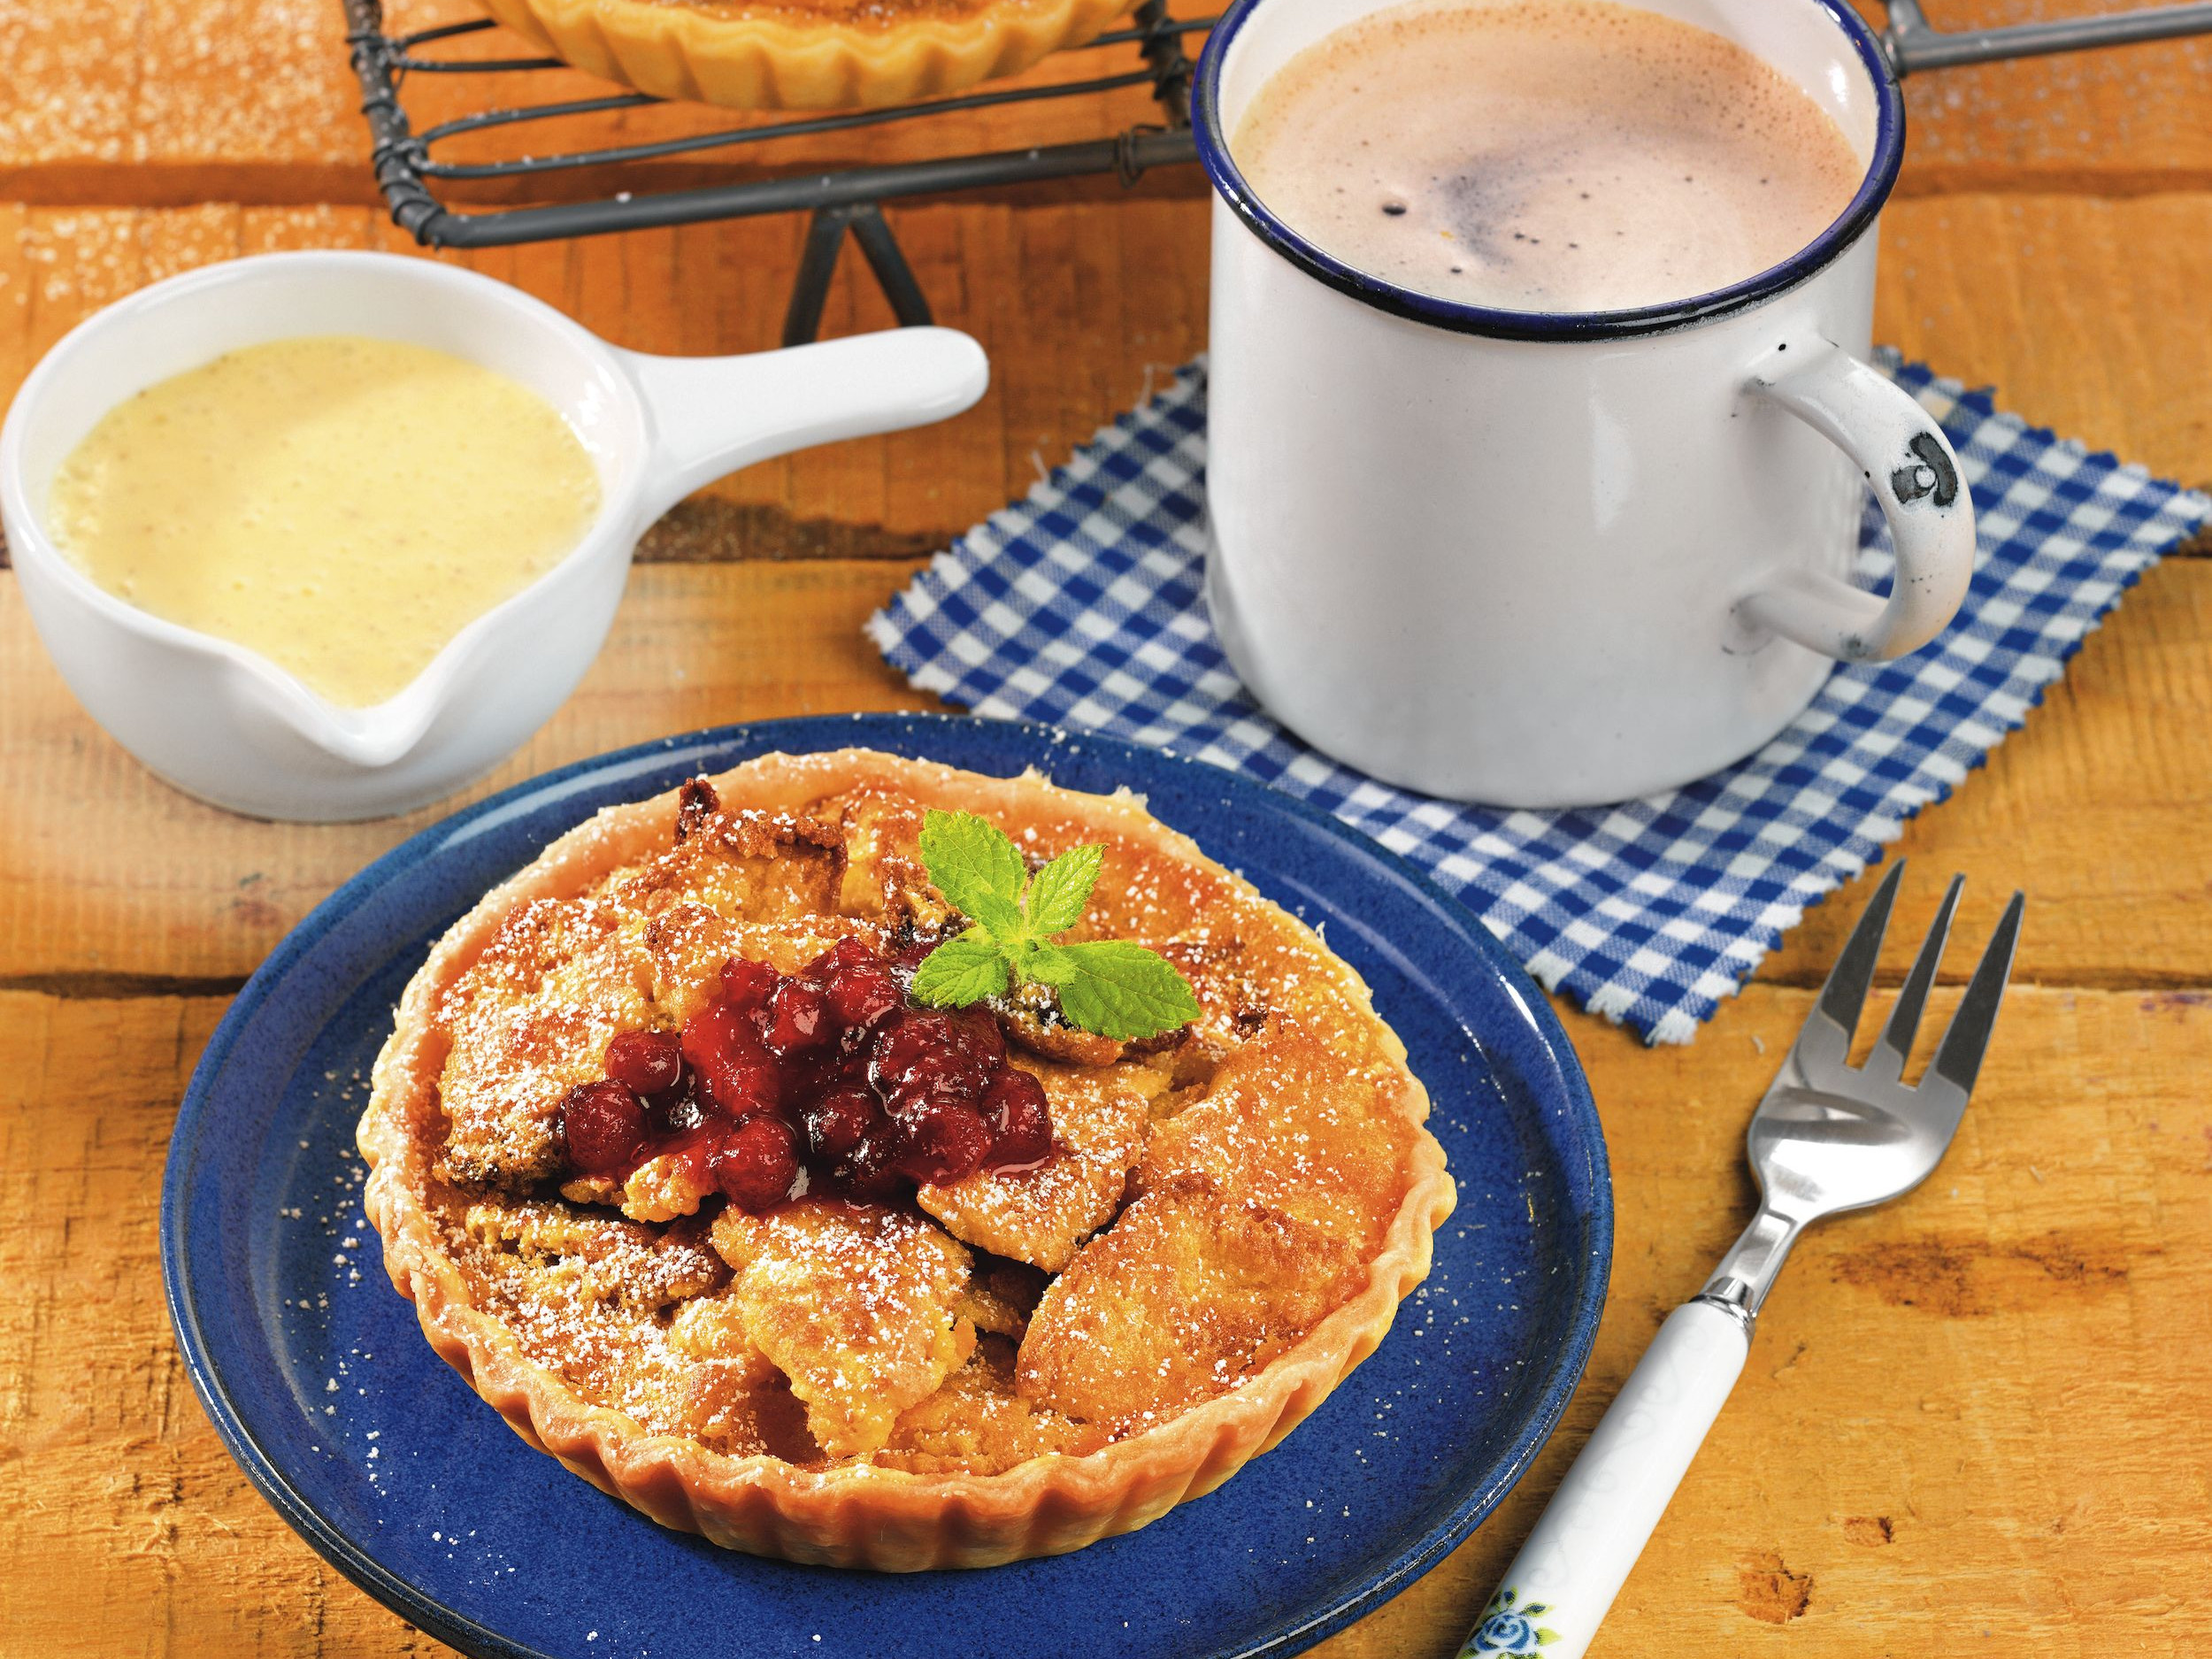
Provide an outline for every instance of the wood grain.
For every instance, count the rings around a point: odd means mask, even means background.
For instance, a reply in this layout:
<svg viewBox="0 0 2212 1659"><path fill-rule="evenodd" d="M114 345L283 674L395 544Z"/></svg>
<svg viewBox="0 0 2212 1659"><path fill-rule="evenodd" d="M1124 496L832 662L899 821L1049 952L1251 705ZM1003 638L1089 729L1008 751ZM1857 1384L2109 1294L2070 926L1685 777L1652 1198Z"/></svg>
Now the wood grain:
<svg viewBox="0 0 2212 1659"><path fill-rule="evenodd" d="M240 818L194 802L161 784L85 719L36 648L16 588L0 588L0 651L15 668L0 713L0 769L21 783L0 831L0 983L100 993L174 976L220 987L237 984L290 926L343 877L408 833L452 810L450 802L403 818L353 826L271 825ZM746 718L924 704L860 640L862 620L909 572L905 565L749 563L737 565L644 567L634 572L615 649L604 651L575 698L524 749L467 794L477 795L571 760L680 730ZM86 803L99 802L113 833L85 834Z"/></svg>
<svg viewBox="0 0 2212 1659"><path fill-rule="evenodd" d="M648 540L649 557L918 556L1005 504L1204 344L1206 215L1201 204L1129 200L1026 208L978 204L906 207L892 216L942 322L972 333L993 355L995 385L976 409L941 426L812 450L752 467L697 495ZM1996 385L2005 407L2193 484L2212 480L2212 332L2200 326L2198 297L2212 289L2212 191L2108 201L2070 196L1980 195L1899 203L1886 218L1877 335L1970 383ZM181 210L0 208L0 398L77 321L146 281L246 252L318 246L406 248L403 239L367 209L211 205ZM636 349L703 354L764 349L775 344L799 244L795 220L735 223L475 254L460 260L550 302L618 343ZM825 330L834 334L887 326L892 319L874 287L849 259L833 289Z"/></svg>
<svg viewBox="0 0 2212 1659"><path fill-rule="evenodd" d="M521 752L464 795L403 818L341 826L255 824L194 803L160 784L88 721L37 649L17 593L0 588L0 656L16 665L0 710L0 772L22 782L0 831L0 983L104 991L118 983L235 985L313 903L373 856L465 800L570 760L705 724L841 710L924 705L862 638L859 626L913 567L866 561L641 567L600 660L573 698ZM2202 906L2212 887L2212 562L2185 560L2156 570L2090 641L2068 678L1954 800L1923 815L1901 844L1929 868L1909 889L1901 916L1913 923L1932 908L1941 872L1962 870L1981 893L2026 887L2035 908L2022 949L2022 973L2039 980L2093 986L2212 987L2212 933ZM1856 906L1849 895L1813 912L1763 976L1810 984L1824 971ZM98 802L117 833L85 834L84 803Z"/></svg>
<svg viewBox="0 0 2212 1659"><path fill-rule="evenodd" d="M1046 469L1202 348L1206 220L1197 204L1131 200L1107 205L913 207L895 215L904 248L944 322L973 334L993 355L996 382L978 408L941 425L766 461L704 491L657 532L647 550L659 557L914 555L937 546L1031 487ZM0 400L69 327L145 282L244 253L305 247L411 249L370 209L210 205L180 210L0 208ZM624 347L703 356L764 349L777 345L803 226L780 219L476 253L458 261L524 288ZM842 264L824 318L826 334L890 326L887 307L856 256Z"/></svg>
<svg viewBox="0 0 2212 1659"><path fill-rule="evenodd" d="M2212 330L2201 326L2201 296L2212 290L2212 194L2192 193L2122 199L1983 194L1902 202L1885 215L1875 337L1975 386L1994 386L2003 408L2195 487L2212 482Z"/></svg>
<svg viewBox="0 0 2212 1659"><path fill-rule="evenodd" d="M0 1036L13 1061L0 1086L0 1201L10 1221L0 1235L0 1555L8 1590L0 1596L0 1654L321 1655L449 1652L414 1633L323 1563L247 1485L194 1399L174 1349L162 1299L157 1219L163 1155L181 1083L223 1010L221 999L73 1002L19 995L0 996Z"/></svg>
<svg viewBox="0 0 2212 1659"><path fill-rule="evenodd" d="M1839 1222L1808 1241L1770 1307L1742 1385L1599 1642L1600 1655L2200 1653L2212 1646L2200 1586L2212 1531L2212 1125L2199 1077L2212 1012L2212 559L2180 557L2148 577L1990 766L1910 826L1901 933L1917 930L1947 871L1970 877L1962 935L1978 938L2015 883L2033 898L2020 972L1980 1094L1946 1168L1905 1205ZM326 1568L250 1489L188 1395L161 1308L154 1206L173 1102L228 994L289 926L343 877L429 818L327 828L248 824L159 786L81 714L37 648L12 574L0 576L0 1655L342 1655L442 1652ZM653 530L610 644L575 699L476 794L583 754L718 720L921 703L860 640L858 624L933 547L1004 503L1204 343L1206 207L1187 167L1123 195L1110 181L891 211L940 319L976 334L995 360L990 396L954 423L762 465L699 494ZM1910 159L1885 227L1877 334L2029 417L2191 483L2212 483L2212 46L2193 42L1933 74L1909 83ZM267 247L411 247L384 221L330 0L0 0L0 400L69 326L157 276ZM1688 1048L1654 1052L1592 1018L1568 1017L1607 1122L1620 1217L1612 1300L1569 1423L1496 1517L1434 1572L1321 1650L1340 1659L1447 1655L1666 1308L1693 1288L1748 1205L1740 1131L1861 895L1820 907ZM762 349L776 342L802 227L781 219L523 249L469 258L626 346L687 354ZM810 166L1087 136L1153 114L1138 90L785 147L779 165ZM419 125L510 96L593 96L601 86L565 70L516 82L417 76L406 92ZM723 116L671 104L526 130L532 147L703 131ZM1963 27L2105 10L2120 0L1928 0L1939 26ZM832 292L826 333L888 323L873 285L847 268ZM396 27L467 15L470 0L394 0ZM761 160L664 167L656 184L738 175ZM1038 76L1089 73L1073 55Z"/></svg>
<svg viewBox="0 0 2212 1659"><path fill-rule="evenodd" d="M2185 1239L2211 1219L2212 1133L2189 1046L2205 1040L2206 999L2016 987L1960 1140L1932 1180L1899 1206L1839 1220L1808 1236L1763 1314L1743 1379L1592 1651L1601 1659L1679 1654L2194 1654L2212 1640L2178 1562L2212 1548L2212 1463L2146 1425L2200 1415L2212 1384L2197 1294L2205 1264ZM1740 1160L1742 1122L1808 1008L1811 993L1756 985L1690 1048L1655 1055L1621 1033L1574 1029L1605 1119L1621 1216L1612 1293L1588 1378L1561 1434L1488 1525L1429 1578L1342 1638L1341 1655L1449 1655L1452 1637L1486 1591L1666 1310L1694 1286L1749 1210ZM1985 934L1999 901L1985 889L1961 916L1966 935Z"/></svg>
<svg viewBox="0 0 2212 1659"><path fill-rule="evenodd" d="M1601 1655L1925 1652L1987 1643L1988 1653L2182 1655L2212 1643L2212 1614L2193 1592L2212 1535L2200 1424L2212 1410L2212 1348L2201 1340L2212 1280L2212 1114L2200 1085L2212 997L2016 988L1960 1140L1932 1182L1898 1207L1841 1220L1809 1236L1764 1314L1744 1379L1594 1651ZM434 1650L312 1555L231 1466L180 1374L162 1304L153 1204L175 1100L223 1005L219 998L73 999L0 995L0 1203L42 1225L0 1229L0 1283L33 1289L0 1301L0 1553L12 1588L0 1601L0 1653L47 1655L228 1653L312 1656ZM1563 1430L1491 1523L1409 1591L1317 1651L1336 1659L1448 1654L1665 1310L1694 1289L1750 1203L1740 1159L1741 1122L1809 1004L1809 992L1756 985L1691 1048L1659 1053L1580 1021L1576 1033L1606 1125L1619 1213L1613 1287L1587 1378ZM1988 928L1997 898L1984 892L1962 918L1970 934Z"/></svg>
<svg viewBox="0 0 2212 1659"><path fill-rule="evenodd" d="M375 201L337 0L98 0L63 7L49 0L7 0L0 7L0 54L18 90L0 113L0 196L47 203L171 204L215 198L258 204ZM2202 94L2212 58L2202 42L2182 42L1929 73L1907 84L1912 142L1907 194L1984 188L2084 190L2106 195L2212 186L2212 122ZM773 170L910 158L1092 137L1159 114L1141 88L1073 101L965 114L782 145L760 159L664 167L657 183L674 185ZM454 160L705 131L732 124L724 112L668 105L536 126L450 147ZM620 89L565 69L518 77L416 76L403 96L417 128L489 107L603 96ZM1928 8L1939 26L1962 27L2113 10L2114 0L1935 0ZM1135 65L1133 53L1064 54L1020 80L1050 82ZM387 7L393 32L474 14L466 0L402 0ZM517 37L492 32L442 51L505 56L535 52ZM605 180L554 180L540 195L606 188ZM1188 167L1169 187L1194 196L1203 187Z"/></svg>

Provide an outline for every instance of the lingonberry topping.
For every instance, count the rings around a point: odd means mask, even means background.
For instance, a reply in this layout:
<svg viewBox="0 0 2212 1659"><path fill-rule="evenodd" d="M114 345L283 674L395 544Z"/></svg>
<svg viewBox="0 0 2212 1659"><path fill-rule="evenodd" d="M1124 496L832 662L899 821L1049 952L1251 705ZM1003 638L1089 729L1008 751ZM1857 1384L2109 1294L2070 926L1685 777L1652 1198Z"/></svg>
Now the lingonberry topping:
<svg viewBox="0 0 2212 1659"><path fill-rule="evenodd" d="M990 1073L989 1064L976 1054L977 1043L947 1013L908 1011L880 1029L872 1050L871 1079L894 1109L927 1098L942 1098L973 1102L980 1094Z"/></svg>
<svg viewBox="0 0 2212 1659"><path fill-rule="evenodd" d="M687 1065L681 1071L676 1086L647 1097L648 1122L652 1133L663 1136L681 1135L697 1128L704 1119L709 1103L703 1098L697 1073Z"/></svg>
<svg viewBox="0 0 2212 1659"><path fill-rule="evenodd" d="M895 1011L902 1001L900 987L888 970L879 965L838 969L826 979L824 989L833 1012L846 1027L857 1030L873 1026Z"/></svg>
<svg viewBox="0 0 2212 1659"><path fill-rule="evenodd" d="M751 1020L730 1002L710 1002L685 1025L681 1041L683 1056L697 1071L708 1097L724 1112L734 1118L775 1110L781 1093L778 1069Z"/></svg>
<svg viewBox="0 0 2212 1659"><path fill-rule="evenodd" d="M740 956L731 956L721 970L722 999L741 1012L750 1012L764 1007L781 979L777 971L768 964Z"/></svg>
<svg viewBox="0 0 2212 1659"><path fill-rule="evenodd" d="M808 1050L829 1040L833 1032L826 999L820 991L797 980L787 980L773 992L768 1005L768 1022L765 1036L768 1046L778 1054L787 1056Z"/></svg>
<svg viewBox="0 0 2212 1659"><path fill-rule="evenodd" d="M877 1032L871 1045L871 1079L880 1091L896 1088L911 1066L949 1036L949 1025L943 1014L907 1010L895 1015Z"/></svg>
<svg viewBox="0 0 2212 1659"><path fill-rule="evenodd" d="M761 1117L744 1122L709 1156L708 1167L718 1187L739 1207L752 1212L764 1210L788 1197L800 1169L797 1137L788 1125L775 1118Z"/></svg>
<svg viewBox="0 0 2212 1659"><path fill-rule="evenodd" d="M869 1133L846 1159L831 1168L831 1180L858 1199L887 1199L899 1195L906 1181L895 1166L903 1145L902 1136L888 1119L879 1119Z"/></svg>
<svg viewBox="0 0 2212 1659"><path fill-rule="evenodd" d="M825 980L838 971L854 968L881 967L881 959L864 941L854 934L841 938L808 964L804 974L817 981Z"/></svg>
<svg viewBox="0 0 2212 1659"><path fill-rule="evenodd" d="M679 1041L673 1034L657 1031L636 1030L618 1033L608 1045L603 1064L609 1078L642 1094L653 1094L675 1087L684 1068Z"/></svg>
<svg viewBox="0 0 2212 1659"><path fill-rule="evenodd" d="M904 1120L906 1147L897 1162L899 1172L919 1183L950 1183L963 1179L979 1170L992 1148L992 1135L977 1112L963 1105L941 1103Z"/></svg>
<svg viewBox="0 0 2212 1659"><path fill-rule="evenodd" d="M726 1001L713 1001L703 1006L683 1025L680 1040L681 1056L701 1071L724 1059L757 1057L763 1050L757 1027L735 1004Z"/></svg>
<svg viewBox="0 0 2212 1659"><path fill-rule="evenodd" d="M781 1078L773 1062L764 1058L731 1060L703 1073L707 1093L718 1110L733 1118L776 1113L782 1103Z"/></svg>
<svg viewBox="0 0 2212 1659"><path fill-rule="evenodd" d="M995 1018L985 1009L969 1006L950 1015L954 1039L959 1048L983 1073L993 1073L1005 1064L1007 1050L1005 1040Z"/></svg>
<svg viewBox="0 0 2212 1659"><path fill-rule="evenodd" d="M993 1136L987 1163L994 1170L1034 1166L1044 1160L1051 1151L1052 1128L1046 1093L1037 1079L1027 1071L1008 1067L995 1077L983 1099L981 1118Z"/></svg>
<svg viewBox="0 0 2212 1659"><path fill-rule="evenodd" d="M947 1010L907 1007L900 967L856 937L842 938L794 975L740 956L724 964L715 995L676 1033L642 1030L618 1033L604 1051L605 1080L581 1085L564 1099L559 1123L570 1164L579 1171L622 1178L655 1156L695 1158L732 1203L757 1211L816 1186L861 1199L896 1201L917 1183L956 1182L979 1169L1029 1169L1051 1155L1052 1128L1045 1092L1033 1076L1010 1067L997 1022L982 1008Z"/></svg>
<svg viewBox="0 0 2212 1659"><path fill-rule="evenodd" d="M850 1156L873 1128L887 1123L872 1094L864 1085L843 1084L828 1091L803 1109L802 1117L810 1153L816 1157L833 1164Z"/></svg>
<svg viewBox="0 0 2212 1659"><path fill-rule="evenodd" d="M646 1111L636 1094L618 1082L604 1080L580 1084L568 1092L560 1107L560 1127L570 1162L578 1169L590 1174L626 1173L639 1160L647 1141Z"/></svg>
<svg viewBox="0 0 2212 1659"><path fill-rule="evenodd" d="M850 1033L873 1026L899 1008L903 1000L901 987L887 964L856 937L847 936L816 958L805 970L808 979L821 988L837 1021Z"/></svg>

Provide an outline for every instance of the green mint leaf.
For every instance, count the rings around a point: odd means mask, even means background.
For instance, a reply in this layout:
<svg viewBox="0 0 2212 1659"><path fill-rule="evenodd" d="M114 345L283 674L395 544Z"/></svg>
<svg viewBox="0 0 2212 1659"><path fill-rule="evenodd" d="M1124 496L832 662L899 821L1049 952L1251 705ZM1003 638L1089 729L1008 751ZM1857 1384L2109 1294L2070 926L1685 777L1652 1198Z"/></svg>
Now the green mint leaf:
<svg viewBox="0 0 2212 1659"><path fill-rule="evenodd" d="M1128 941L1095 941L1052 948L1052 966L1067 976L1054 983L1064 1015L1077 1026L1119 1041L1151 1037L1188 1023L1202 1012L1189 985L1170 962L1147 948Z"/></svg>
<svg viewBox="0 0 2212 1659"><path fill-rule="evenodd" d="M1038 872L1030 883L1024 902L1031 935L1042 941L1072 927L1081 919L1102 867L1104 848L1100 843L1076 847L1055 858Z"/></svg>
<svg viewBox="0 0 2212 1659"><path fill-rule="evenodd" d="M1081 970L1066 948L1050 944L1032 944L1022 955L1018 967L1024 979L1033 979L1055 987L1065 985L1079 975Z"/></svg>
<svg viewBox="0 0 2212 1659"><path fill-rule="evenodd" d="M926 812L918 847L931 880L949 904L995 939L1011 941L1026 932L1020 902L1027 869L1018 850L1006 833L976 815L931 809Z"/></svg>
<svg viewBox="0 0 2212 1659"><path fill-rule="evenodd" d="M1018 986L1038 977L1034 969L1034 963L1040 952L1050 951L1054 947L1025 935L1010 941L997 941L1008 963L1013 984Z"/></svg>
<svg viewBox="0 0 2212 1659"><path fill-rule="evenodd" d="M1188 984L1168 960L1132 941L1094 941L1063 946L1048 941L1080 921L1102 867L1103 847L1094 843L1069 849L1030 878L1020 851L1003 832L973 814L932 810L926 814L919 849L931 879L947 902L974 924L964 933L939 946L918 966L910 990L917 1002L940 1006L964 1006L1007 994L1011 985L1034 980L1053 987L1065 1019L1080 1028L1122 1041L1159 1035L1197 1018L1202 1011Z"/></svg>
<svg viewBox="0 0 2212 1659"><path fill-rule="evenodd" d="M919 965L911 982L911 994L917 1002L941 1007L964 1006L1005 994L1010 984L1007 957L995 943L971 932L939 944Z"/></svg>

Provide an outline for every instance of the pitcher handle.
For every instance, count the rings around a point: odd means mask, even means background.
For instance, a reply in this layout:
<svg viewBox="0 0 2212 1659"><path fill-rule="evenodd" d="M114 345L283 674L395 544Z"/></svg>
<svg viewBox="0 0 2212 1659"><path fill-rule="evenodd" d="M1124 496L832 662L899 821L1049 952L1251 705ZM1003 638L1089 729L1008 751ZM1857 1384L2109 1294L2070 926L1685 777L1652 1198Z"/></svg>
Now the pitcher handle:
<svg viewBox="0 0 2212 1659"><path fill-rule="evenodd" d="M1956 613L1970 582L1975 550L1973 507L1953 448L1927 412L1904 390L1829 341L1809 337L1777 349L1757 365L1745 386L1747 395L1774 403L1813 427L1850 456L1873 490L1892 531L1897 556L1896 579L1886 600L1832 576L1796 567L1770 573L1736 606L1738 617L1754 631L1779 634L1811 649L1847 662L1887 661L1932 641Z"/></svg>
<svg viewBox="0 0 2212 1659"><path fill-rule="evenodd" d="M962 412L980 398L988 383L988 362L979 342L955 329L920 326L893 329L761 353L718 357L664 357L618 350L617 357L634 381L651 422L654 445L642 498L655 516L709 481L757 462L812 445L926 424Z"/></svg>

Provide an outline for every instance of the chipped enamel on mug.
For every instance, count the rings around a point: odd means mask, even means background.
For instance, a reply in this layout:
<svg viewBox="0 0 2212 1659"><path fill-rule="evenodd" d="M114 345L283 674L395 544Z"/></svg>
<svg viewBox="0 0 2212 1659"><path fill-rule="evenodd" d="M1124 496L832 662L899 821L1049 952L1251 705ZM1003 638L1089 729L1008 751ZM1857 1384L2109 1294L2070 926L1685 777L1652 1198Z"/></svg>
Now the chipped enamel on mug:
<svg viewBox="0 0 2212 1659"><path fill-rule="evenodd" d="M1226 139L1263 84L1296 52L1393 0L1238 0L1208 39L1193 93L1197 146L1214 186L1209 396L1207 602L1228 657L1247 687L1287 727L1325 753L1386 781L1446 797L1526 808L1597 804L1676 787L1750 755L1807 707L1837 661L1882 661L1917 649L1948 623L1966 593L1975 549L1971 505L1950 446L1924 410L1863 361L1870 349L1878 212L1896 179L1904 139L1902 98L1876 38L1841 0L1644 0L1640 6L1723 35L1774 66L1835 119L1866 168L1853 202L1829 228L1790 260L1720 292L1635 311L1558 315L1487 310L1407 290L1348 268L1276 219L1244 182ZM1898 543L1899 574L1886 599L1850 584L1864 488L1873 489Z"/></svg>
<svg viewBox="0 0 2212 1659"><path fill-rule="evenodd" d="M334 822L403 812L445 795L507 757L550 717L588 669L614 618L638 537L668 507L718 476L802 447L933 422L969 408L987 388L988 363L974 340L944 327L902 328L744 357L658 357L613 348L552 308L500 281L424 258L331 250L266 255L217 265L156 284L96 314L64 338L26 380L0 432L0 516L35 626L72 691L95 719L151 771L182 790L233 811L269 818ZM155 617L103 589L58 549L44 526L47 496L57 470L104 413L138 391L237 349L288 337L329 333L409 341L480 364L535 392L561 413L593 459L602 505L573 549L541 576L467 624L399 695L372 708L340 708L250 649Z"/></svg>

